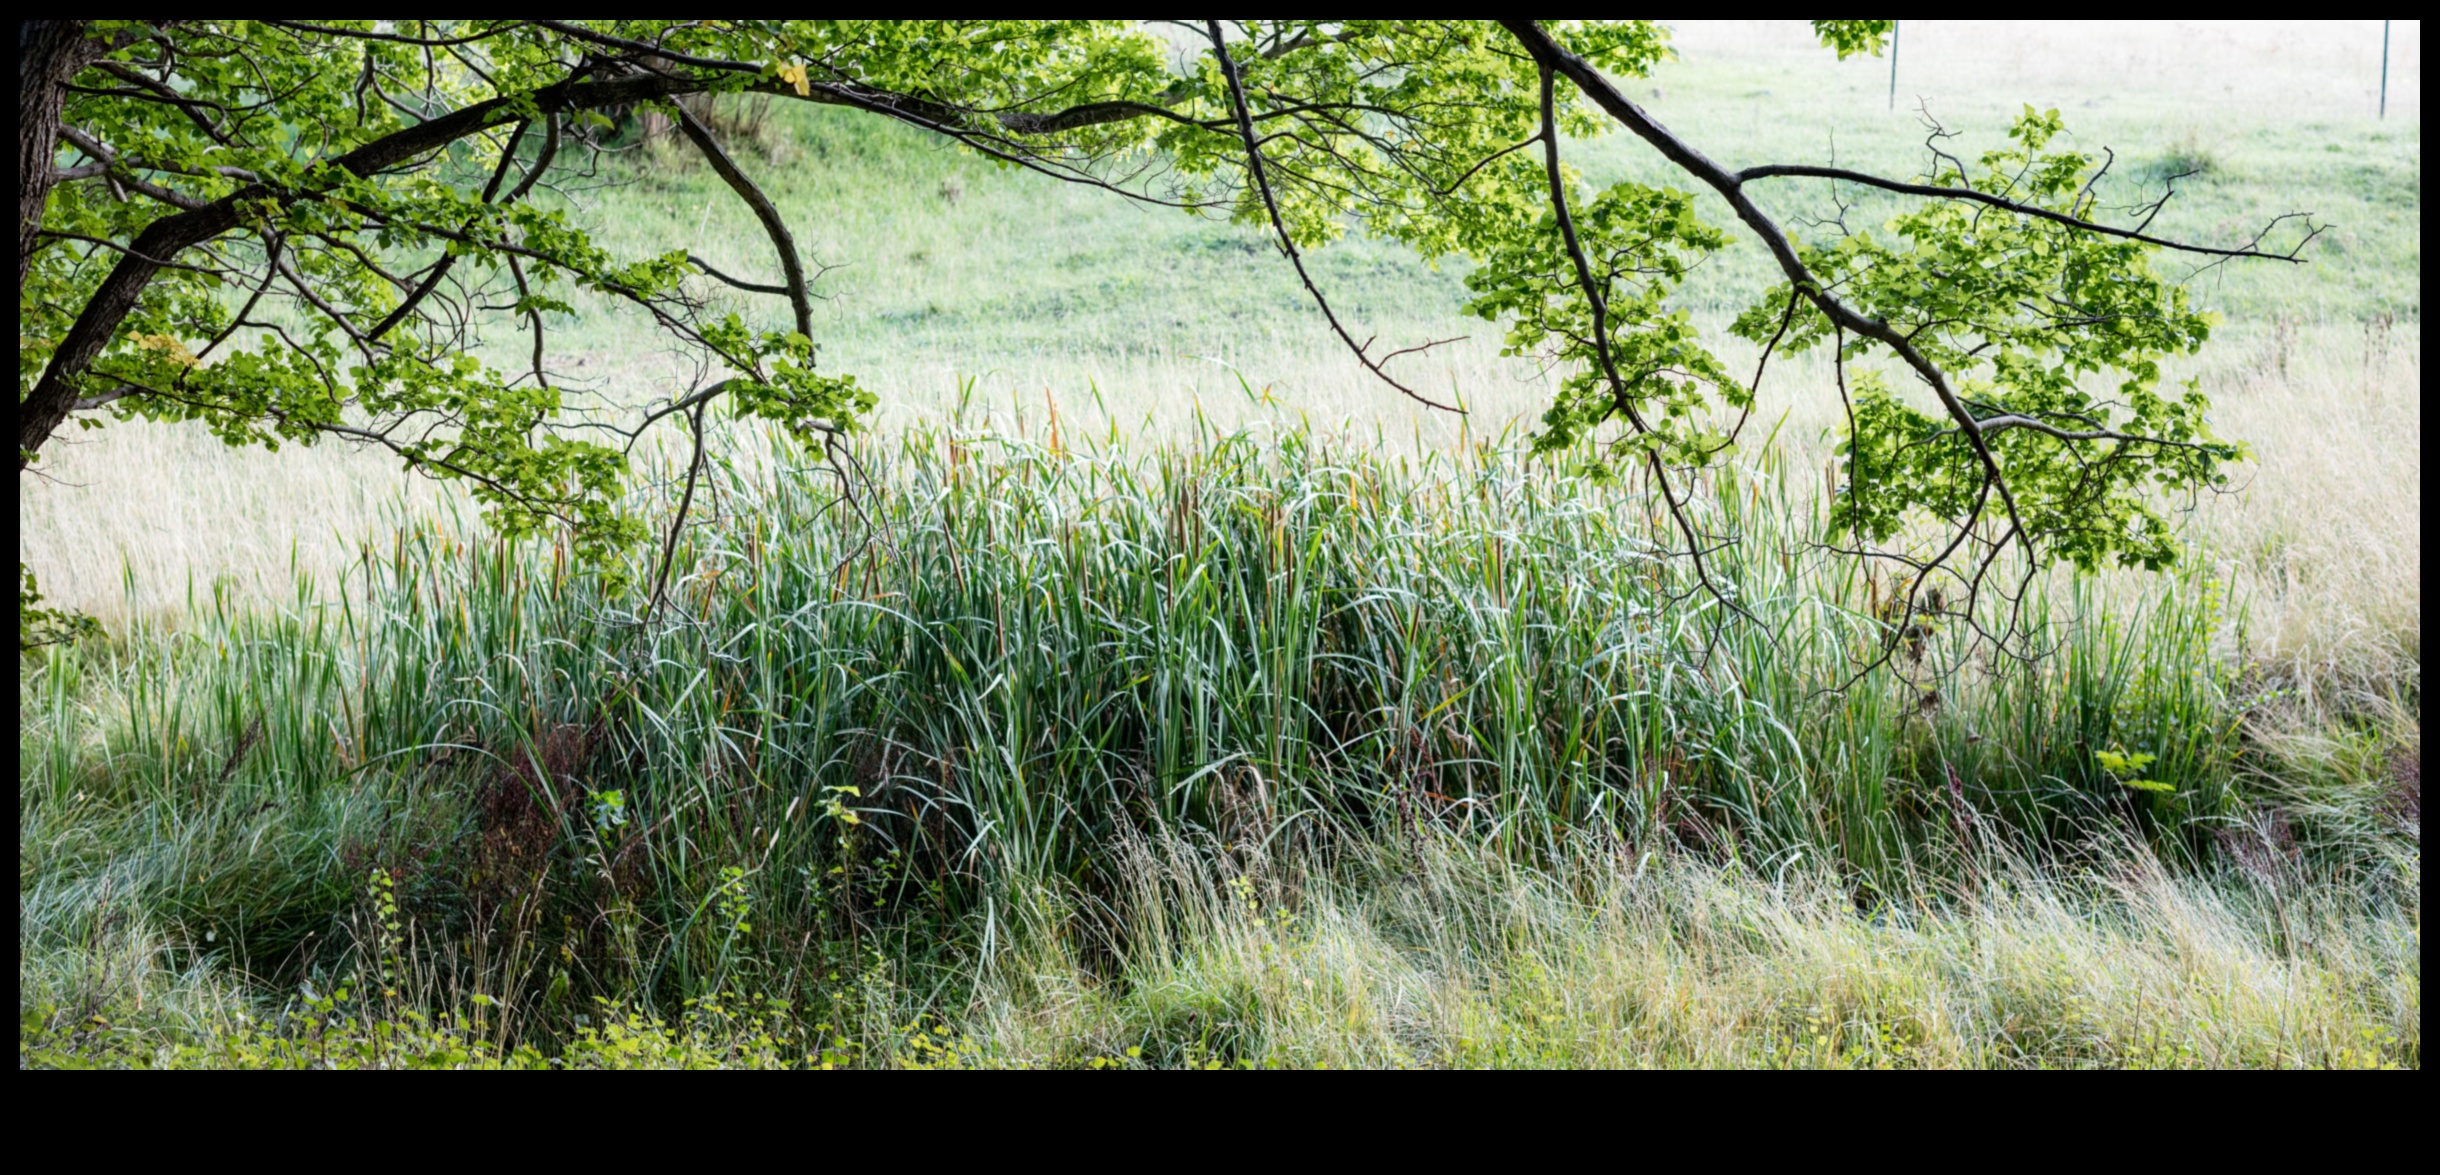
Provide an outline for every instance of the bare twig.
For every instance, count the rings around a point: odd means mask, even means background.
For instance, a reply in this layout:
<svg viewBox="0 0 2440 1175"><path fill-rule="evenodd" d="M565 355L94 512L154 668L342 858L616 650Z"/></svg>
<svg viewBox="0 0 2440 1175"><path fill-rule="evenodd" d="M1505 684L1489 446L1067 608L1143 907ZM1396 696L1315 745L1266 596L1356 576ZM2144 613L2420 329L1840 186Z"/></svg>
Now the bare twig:
<svg viewBox="0 0 2440 1175"><path fill-rule="evenodd" d="M670 524L664 547L663 557L646 615L657 613L664 599L677 544L689 513L705 458L705 443L703 421L705 406L699 403L688 415L693 447L685 487L678 509Z"/></svg>
<svg viewBox="0 0 2440 1175"><path fill-rule="evenodd" d="M1780 177L1825 178L1903 194L1972 202L2098 234L2134 240L2175 251L2232 258L2242 257L2303 263L2301 241L2295 250L2283 253L2263 251L2250 245L2229 249L2193 244L2150 235L2139 228L2128 230L1966 187L1922 184L1895 180L1842 168L1807 165L1768 165L1744 169L1728 177L1738 186L1753 180Z"/></svg>

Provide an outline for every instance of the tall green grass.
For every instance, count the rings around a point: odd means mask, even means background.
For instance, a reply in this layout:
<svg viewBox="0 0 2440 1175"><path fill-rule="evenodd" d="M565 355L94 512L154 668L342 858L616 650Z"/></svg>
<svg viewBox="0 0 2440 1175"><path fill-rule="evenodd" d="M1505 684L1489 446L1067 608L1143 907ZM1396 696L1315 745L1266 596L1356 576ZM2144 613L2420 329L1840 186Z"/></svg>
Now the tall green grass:
<svg viewBox="0 0 2440 1175"><path fill-rule="evenodd" d="M1320 860L1343 846L1457 840L1521 863L1557 860L1592 838L1632 857L1689 854L1756 873L1827 876L1866 911L1904 900L1929 878L1971 883L1993 859L2060 860L2132 837L2168 861L2207 868L2252 816L2233 675L2212 654L2220 597L2198 572L2164 578L2137 608L2110 612L2073 580L2036 593L2025 615L2053 653L2028 665L1969 654L1958 631L1867 672L1887 639L1862 580L1811 546L1808 499L1770 459L1720 473L1697 507L1703 528L1738 539L1710 560L1737 611L1701 593L1654 498L1485 441L1452 455L1395 456L1287 421L1167 447L1065 435L1055 420L1032 437L972 428L919 433L864 455L870 478L853 483L748 444L719 466L681 543L664 611L638 615L654 565L606 578L545 549L470 542L428 523L365 553L343 585L299 584L292 606L268 612L200 598L186 627L53 654L21 672L21 951L57 953L138 916L184 958L283 986L364 966L367 878L393 888L433 1000L500 1000L528 1027L563 1023L594 994L670 1007L740 989L844 1000L878 968L943 984L1007 940L1039 888L1120 902L1120 847L1144 836L1203 835L1233 860ZM2101 768L2096 751L2155 756L2142 790Z"/></svg>

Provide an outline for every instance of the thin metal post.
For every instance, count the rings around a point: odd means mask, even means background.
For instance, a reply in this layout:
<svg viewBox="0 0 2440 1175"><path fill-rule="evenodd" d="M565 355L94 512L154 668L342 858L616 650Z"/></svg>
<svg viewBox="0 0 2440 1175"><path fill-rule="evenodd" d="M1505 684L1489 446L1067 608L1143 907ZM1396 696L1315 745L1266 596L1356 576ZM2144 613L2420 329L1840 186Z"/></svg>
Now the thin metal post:
<svg viewBox="0 0 2440 1175"><path fill-rule="evenodd" d="M1893 20L1890 53L1889 109L1894 112L1897 83L1899 27L1902 22ZM2385 108L2385 87L2387 43L2386 21L2385 23L2384 44L2384 110Z"/></svg>
<svg viewBox="0 0 2440 1175"><path fill-rule="evenodd" d="M2386 103L2386 88L2390 46L2391 20L2384 20L2383 41L2380 86L2379 117L2385 121Z"/></svg>

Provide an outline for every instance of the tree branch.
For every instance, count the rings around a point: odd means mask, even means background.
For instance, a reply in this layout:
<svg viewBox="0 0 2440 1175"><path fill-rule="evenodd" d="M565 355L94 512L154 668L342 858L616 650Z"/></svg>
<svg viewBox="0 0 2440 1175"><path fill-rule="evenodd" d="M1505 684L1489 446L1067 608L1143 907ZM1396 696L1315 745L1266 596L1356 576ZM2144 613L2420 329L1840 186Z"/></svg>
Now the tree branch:
<svg viewBox="0 0 2440 1175"><path fill-rule="evenodd" d="M1588 62L1564 48L1533 20L1502 20L1502 24L1535 59L1568 78L1594 104L1650 144L1666 158L1719 193L1768 249L1793 286L1837 326L1890 348L1929 385L1966 437L1987 477L2002 498L2017 537L2024 539L2022 517L2006 478L1970 410L1958 398L1942 370L1888 323L1865 317L1828 293L1798 256L1793 240L1746 195L1738 178L1650 117Z"/></svg>
<svg viewBox="0 0 2440 1175"><path fill-rule="evenodd" d="M1618 369L1610 347L1607 302L1583 248L1569 207L1560 162L1551 68L1546 65L1540 69L1540 139L1544 147L1546 177L1553 211L1579 286L1591 309L1594 350L1604 378L1611 388L1613 405L1639 436L1651 431L1639 412ZM1745 610L1713 580L1703 557L1700 539L1670 484L1666 467L1657 451L1647 449L1644 455L1674 522L1686 541L1699 581L1713 598L1743 615Z"/></svg>
<svg viewBox="0 0 2440 1175"><path fill-rule="evenodd" d="M687 256L688 261L707 275L731 287L750 292L786 296L792 294L788 286L751 282L730 275L718 269L699 255L689 252Z"/></svg>
<svg viewBox="0 0 2440 1175"><path fill-rule="evenodd" d="M664 598L678 542L696 490L705 459L705 442L703 424L704 407L699 404L688 415L693 448L683 494L677 511L671 522L664 546L663 556L647 612L648 616L658 611Z"/></svg>
<svg viewBox="0 0 2440 1175"><path fill-rule="evenodd" d="M1358 344L1340 322L1304 265L1303 258L1282 218L1271 190L1239 71L1231 58L1216 20L1206 22L1208 34L1228 85L1252 176L1281 247L1331 327L1366 369L1406 396L1429 407L1464 415L1466 410L1425 397L1389 375L1380 364L1367 355L1367 344Z"/></svg>
<svg viewBox="0 0 2440 1175"><path fill-rule="evenodd" d="M1780 177L1822 178L1849 182L1897 193L1974 202L2093 233L2129 239L2177 251L2230 258L2261 258L2304 264L2299 252L2273 253L2249 247L2227 249L2191 244L2150 235L2140 230L2123 229L1969 188L1903 182L1841 168L1804 165L1767 165L1744 169L1729 178L1740 187L1751 180Z"/></svg>
<svg viewBox="0 0 2440 1175"><path fill-rule="evenodd" d="M244 221L240 211L250 203L271 198L287 204L311 194L252 183L201 207L161 218L146 226L124 250L119 262L94 290L19 409L21 470L73 409L79 394L76 384L106 348L117 327L133 309L156 273L178 253L232 230ZM534 92L505 95L474 104L375 139L330 161L332 165L358 177L369 176L468 136L523 117L536 108L547 115L602 106L625 105L699 90L706 84L694 79L640 75L606 81L566 82Z"/></svg>
<svg viewBox="0 0 2440 1175"><path fill-rule="evenodd" d="M810 340L813 334L811 298L793 236L776 207L750 177L746 176L703 123L682 104L675 105L679 126L710 163L714 170L756 214L776 250L799 334Z"/></svg>

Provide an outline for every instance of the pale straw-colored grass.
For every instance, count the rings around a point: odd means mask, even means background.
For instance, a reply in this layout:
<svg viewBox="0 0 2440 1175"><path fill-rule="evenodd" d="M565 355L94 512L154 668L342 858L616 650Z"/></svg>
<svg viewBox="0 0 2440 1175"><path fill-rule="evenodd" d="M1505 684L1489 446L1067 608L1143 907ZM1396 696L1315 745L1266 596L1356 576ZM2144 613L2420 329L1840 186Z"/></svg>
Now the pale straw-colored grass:
<svg viewBox="0 0 2440 1175"><path fill-rule="evenodd" d="M1997 866L1980 893L1859 914L1848 893L1808 867L1741 871L1664 855L1590 853L1552 874L1433 845L1388 853L1351 885L1316 884L1283 908L1263 883L1220 881L1203 853L1174 845L1142 853L1123 974L1115 983L1084 980L1071 949L1014 951L972 1021L984 1053L1036 1064L1128 1055L1144 1063L1351 1067L2369 1067L2419 1064L2420 892L2411 879L2389 894L2337 896L2273 876L2211 882L2171 875L2139 854L2124 855L2108 879L2065 880L2022 866Z"/></svg>

